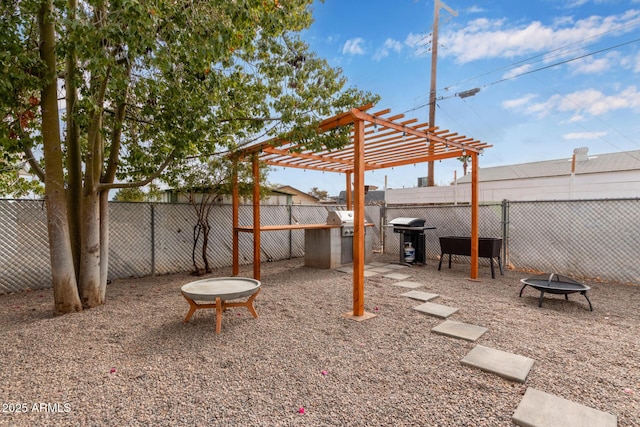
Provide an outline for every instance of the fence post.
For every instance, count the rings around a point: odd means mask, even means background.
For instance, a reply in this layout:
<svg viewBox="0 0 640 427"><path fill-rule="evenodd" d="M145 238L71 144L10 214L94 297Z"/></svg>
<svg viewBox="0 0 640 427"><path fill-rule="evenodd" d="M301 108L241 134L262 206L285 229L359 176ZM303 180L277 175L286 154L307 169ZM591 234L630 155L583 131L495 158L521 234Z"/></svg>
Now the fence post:
<svg viewBox="0 0 640 427"><path fill-rule="evenodd" d="M150 215L151 225L151 276L154 277L156 272L156 256L155 251L156 253L155 242L155 204L151 203L151 217Z"/></svg>
<svg viewBox="0 0 640 427"><path fill-rule="evenodd" d="M293 231L289 229L289 259L292 259L293 243L292 244L293 236ZM288 207L289 225L292 225L293 221L292 208L292 204L289 204Z"/></svg>
<svg viewBox="0 0 640 427"><path fill-rule="evenodd" d="M502 204L502 255L502 264L503 270L509 263L509 252L508 254L509 246L508 242L509 238L509 202L507 199L503 199Z"/></svg>
<svg viewBox="0 0 640 427"><path fill-rule="evenodd" d="M385 201L385 205L381 205L380 208L380 219L379 223L380 231L380 246L381 254L385 254L385 226L387 222L387 217L386 219L387 211L386 203Z"/></svg>

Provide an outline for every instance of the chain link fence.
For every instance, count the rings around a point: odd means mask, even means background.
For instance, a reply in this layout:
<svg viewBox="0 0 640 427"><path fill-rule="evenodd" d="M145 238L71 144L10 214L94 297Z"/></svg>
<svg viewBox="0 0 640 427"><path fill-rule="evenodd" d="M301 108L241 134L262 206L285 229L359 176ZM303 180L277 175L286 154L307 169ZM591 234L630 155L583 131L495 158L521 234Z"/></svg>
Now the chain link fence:
<svg viewBox="0 0 640 427"><path fill-rule="evenodd" d="M111 202L109 206L109 279L167 274L194 270L194 227L197 222L197 214L190 204L156 204ZM51 277L46 214L43 201L19 200L0 200L0 294L51 287ZM206 257L212 269L230 266L232 261L232 205L214 205L209 216L211 227ZM345 209L345 206L263 205L261 209L261 225L306 224L326 223L328 210ZM304 230L280 230L261 233L261 262L274 261L304 256ZM251 233L239 233L240 264L249 264L253 262L253 237ZM378 206L366 206L365 213L367 220L375 224L374 229L374 249L380 250L380 210ZM241 205L239 212L239 225L250 226L253 221L252 205ZM202 236L195 248L195 260L199 268L203 268L202 255Z"/></svg>
<svg viewBox="0 0 640 427"><path fill-rule="evenodd" d="M614 200L536 201L481 205L479 211L479 237L498 237L503 239L503 263L510 268L561 273L578 278L592 278L629 283L640 283L640 199ZM109 279L190 271L194 270L192 256L196 216L194 208L187 204L109 203ZM0 294L51 287L51 277L45 207L42 201L16 200L0 200ZM427 259L437 261L440 255L439 236L470 236L471 207L467 205L406 206L381 207L373 205L365 208L366 221L375 225L366 229L373 234L373 250L396 256L401 249L400 238L385 224L397 217L425 218L427 224L436 228L425 232ZM211 268L229 267L232 259L232 207L228 205L215 205L210 216L211 229L207 254ZM346 209L342 206L290 205L283 206L261 205L261 224L268 225L325 223L328 210ZM261 262L273 261L304 256L304 230L280 230L261 233ZM252 233L239 233L240 263L252 263L253 239ZM240 226L252 225L252 206L241 205L239 214ZM201 242L196 248L196 261L201 268ZM469 263L468 257L455 257L455 261ZM480 264L488 267L489 260L480 259Z"/></svg>
<svg viewBox="0 0 640 427"><path fill-rule="evenodd" d="M526 271L555 272L583 279L593 279L640 284L640 199L599 199L595 200L578 200L513 202L505 201L500 204L488 204L479 206L479 237L503 238L502 262L509 268ZM444 206L396 206L387 208L386 216L387 222L398 217L412 217L426 219L426 225L435 226L435 230L426 230L426 257L437 262L440 255L439 236L470 236L471 207L467 205L449 205ZM390 227L384 227L384 252L397 255L400 250L400 240ZM459 262L469 263L469 257L452 257ZM480 265L489 265L489 260L480 258Z"/></svg>
<svg viewBox="0 0 640 427"><path fill-rule="evenodd" d="M548 272L557 272L579 278L591 278L640 284L640 199L622 199L618 200L588 200L521 202L508 202L508 264L518 269L531 269Z"/></svg>
<svg viewBox="0 0 640 427"><path fill-rule="evenodd" d="M439 237L448 236L471 236L471 207L467 205L437 205L435 206L395 206L386 208L386 215L387 223L395 218L404 217L426 219L425 226L435 227L435 230L425 230L425 255L427 259L438 260L441 253L439 241ZM479 206L479 237L500 237L502 233L502 204L491 204ZM402 250L401 243L401 234L393 233L393 227L386 226L384 230L384 251L388 254L398 254ZM489 260L480 259L479 263L489 265ZM463 259L454 255L452 260Z"/></svg>

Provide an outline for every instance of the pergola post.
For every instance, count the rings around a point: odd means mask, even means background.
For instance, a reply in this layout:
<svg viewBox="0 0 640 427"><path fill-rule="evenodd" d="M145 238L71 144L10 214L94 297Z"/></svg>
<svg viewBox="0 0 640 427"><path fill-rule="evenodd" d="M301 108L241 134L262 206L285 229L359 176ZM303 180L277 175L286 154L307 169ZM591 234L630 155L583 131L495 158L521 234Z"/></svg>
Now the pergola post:
<svg viewBox="0 0 640 427"><path fill-rule="evenodd" d="M254 238L254 278L260 279L260 230L274 230L279 228L260 227L260 182L258 159L271 166L288 167L346 174L346 200L348 209L354 211L353 280L353 310L344 316L360 321L376 315L364 312L364 276L365 248L364 172L446 159L453 159L470 154L472 163L471 242L471 279L478 278L479 237L478 155L490 145L454 132L436 127L429 123L419 123L415 120L398 121L404 114L384 117L390 113L389 109L371 113L366 112L374 105L369 104L354 108L322 121L318 127L318 132L326 132L344 126L353 126L352 141L343 148L330 149L326 147L307 148L298 141L285 140L280 137L244 148L238 154L242 159L251 157L253 164L254 185L253 202L253 228L235 226L240 231L252 231ZM239 256L234 246L234 273ZM373 126L374 132L364 132L367 126ZM234 233L234 245L238 244L237 237Z"/></svg>
<svg viewBox="0 0 640 427"><path fill-rule="evenodd" d="M353 317L359 317L364 315L364 258L365 253L364 236L365 231L364 198L364 172L365 166L364 159L365 151L364 147L365 143L364 134L364 121L360 119L356 119L354 125L354 226L353 249Z"/></svg>
<svg viewBox="0 0 640 427"><path fill-rule="evenodd" d="M260 237L260 185L259 162L258 153L254 153L252 156L253 191L253 245L253 278L260 281L260 272L261 256L260 248L261 244Z"/></svg>
<svg viewBox="0 0 640 427"><path fill-rule="evenodd" d="M352 210L352 203L353 205L352 196L352 174L351 172L347 172L345 173L346 177L346 187L345 185L346 191L346 202L347 210Z"/></svg>
<svg viewBox="0 0 640 427"><path fill-rule="evenodd" d="M232 276L239 276L239 234L238 230L239 222L239 198L238 175L238 169L237 160L233 162L232 181L232 227L233 231L232 244L232 255L233 259L232 266Z"/></svg>
<svg viewBox="0 0 640 427"><path fill-rule="evenodd" d="M471 176L472 180L471 195L471 270L470 275L471 279L478 279L479 250L479 233L478 228L479 224L478 179L479 172L478 161L478 155L475 151L471 153L472 163L472 167Z"/></svg>

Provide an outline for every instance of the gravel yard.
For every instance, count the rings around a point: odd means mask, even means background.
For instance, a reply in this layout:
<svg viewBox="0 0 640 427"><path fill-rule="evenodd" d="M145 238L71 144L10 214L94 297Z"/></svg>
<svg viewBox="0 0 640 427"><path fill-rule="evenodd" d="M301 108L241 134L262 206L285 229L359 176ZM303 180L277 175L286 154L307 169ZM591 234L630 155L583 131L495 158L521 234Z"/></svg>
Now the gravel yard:
<svg viewBox="0 0 640 427"><path fill-rule="evenodd" d="M85 312L57 317L52 316L52 290L0 296L0 323L2 327L0 386L0 425L19 426L103 425L124 426L146 425L297 426L512 426L511 418L528 386L616 415L620 426L640 426L640 286L589 282L593 313L582 295L548 295L541 309L536 305L539 293L528 287L519 299L521 272L509 271L492 281L488 267L480 267L480 280L470 281L468 263L437 271L437 262L398 270L425 285L417 290L440 294L434 302L460 308L450 319L489 328L477 344L526 356L536 360L525 384L511 382L489 373L461 365L460 361L476 344L431 333L430 329L443 321L412 309L421 303L399 295L411 290L393 284L399 281L381 276L366 277L365 309L378 316L360 323L343 317L352 307L352 278L350 274L304 267L303 258L262 264L262 289L254 304L260 317L255 320L245 308L233 308L224 313L221 334L215 335L215 310L198 310L188 324L181 322L189 309L179 287L195 278L186 274L118 280L108 286L106 305ZM218 270L213 276L229 276L231 268ZM241 274L251 277L251 266L244 266ZM378 256L377 261L391 261L389 257Z"/></svg>

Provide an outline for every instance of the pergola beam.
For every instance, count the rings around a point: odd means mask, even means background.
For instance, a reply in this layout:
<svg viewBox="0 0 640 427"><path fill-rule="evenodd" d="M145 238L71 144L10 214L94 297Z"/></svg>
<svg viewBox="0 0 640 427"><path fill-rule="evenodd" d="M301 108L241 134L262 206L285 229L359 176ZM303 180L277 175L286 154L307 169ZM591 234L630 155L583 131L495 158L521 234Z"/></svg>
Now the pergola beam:
<svg viewBox="0 0 640 427"><path fill-rule="evenodd" d="M241 150L235 154L237 159L251 159L254 183L253 194L253 235L254 239L253 268L254 278L260 279L260 249L259 160L269 165L319 171L344 173L348 209L354 210L353 269L353 309L347 316L362 319L372 315L364 312L364 175L366 171L403 166L470 155L472 166L471 221L471 279L478 278L478 156L489 144L446 130L442 130L427 123L417 123L417 118L400 122L396 121L404 118L403 114L385 117L391 111L387 109L371 114L366 112L373 105L369 104L358 109L353 109L321 122L317 132L324 132L340 126L353 126L351 143L344 148L311 150L293 142L280 139L266 141ZM236 171L233 194L233 275L239 274L238 232L248 228L238 226L238 184ZM353 178L354 184L353 192L351 184Z"/></svg>

